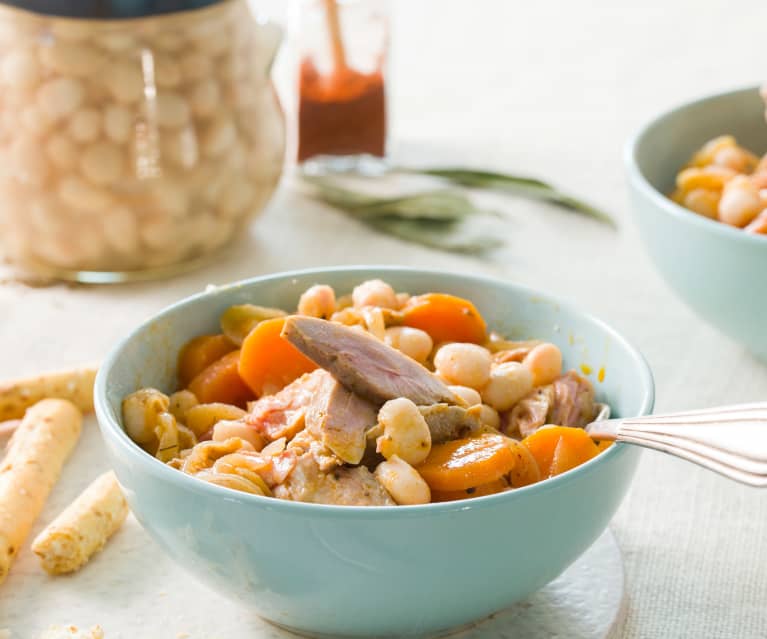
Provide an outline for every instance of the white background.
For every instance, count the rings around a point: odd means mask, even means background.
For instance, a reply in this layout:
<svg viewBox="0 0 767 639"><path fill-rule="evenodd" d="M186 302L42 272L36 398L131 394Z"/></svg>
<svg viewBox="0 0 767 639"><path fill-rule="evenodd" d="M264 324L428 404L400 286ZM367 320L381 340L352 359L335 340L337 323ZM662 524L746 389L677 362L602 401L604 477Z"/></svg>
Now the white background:
<svg viewBox="0 0 767 639"><path fill-rule="evenodd" d="M140 320L174 300L212 284L288 268L361 263L401 263L492 274L539 287L568 298L613 324L644 351L656 375L658 411L766 398L767 369L736 344L715 332L674 298L644 256L629 215L621 151L626 138L643 121L659 111L699 95L767 80L764 49L765 4L755 1L649 0L639 3L593 0L541 2L411 0L396 2L392 72L393 146L396 161L414 164L470 164L546 178L610 211L622 224L619 233L543 204L489 197L479 199L508 213L508 247L492 264L432 252L375 235L337 213L303 199L287 183L252 229L252 235L211 268L169 281L112 288L58 287L34 289L7 282L0 286L0 377L12 377L101 359L115 341ZM630 601L626 638L692 637L753 639L766 636L767 496L659 454L646 453L633 489L613 525L625 554ZM89 619L71 619L48 598L53 589L25 550L0 595L0 622L28 610L29 622L107 623L94 603ZM73 459L43 518L47 520L95 475L100 463L97 436L92 433ZM156 593L165 587L144 573L147 597L129 601L140 616L151 616L164 605ZM73 589L92 576L104 574L94 565L68 581ZM282 90L291 86L285 57L278 68ZM111 584L134 579L130 573L119 575L116 563ZM117 561L109 548L96 562ZM274 1L270 8L283 15L284 3ZM168 637L186 628L173 625Z"/></svg>

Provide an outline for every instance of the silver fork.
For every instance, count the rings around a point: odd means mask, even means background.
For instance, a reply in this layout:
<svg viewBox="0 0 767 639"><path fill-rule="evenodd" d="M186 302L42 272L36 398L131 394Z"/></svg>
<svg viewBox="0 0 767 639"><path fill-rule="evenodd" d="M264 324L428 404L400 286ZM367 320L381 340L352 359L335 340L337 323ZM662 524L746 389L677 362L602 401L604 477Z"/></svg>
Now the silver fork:
<svg viewBox="0 0 767 639"><path fill-rule="evenodd" d="M605 404L599 404L599 412L595 421L586 426L586 430L594 439L622 442L662 451L695 463L742 483L757 487L767 487L767 403L751 403L667 414L628 418L609 419L610 407Z"/></svg>

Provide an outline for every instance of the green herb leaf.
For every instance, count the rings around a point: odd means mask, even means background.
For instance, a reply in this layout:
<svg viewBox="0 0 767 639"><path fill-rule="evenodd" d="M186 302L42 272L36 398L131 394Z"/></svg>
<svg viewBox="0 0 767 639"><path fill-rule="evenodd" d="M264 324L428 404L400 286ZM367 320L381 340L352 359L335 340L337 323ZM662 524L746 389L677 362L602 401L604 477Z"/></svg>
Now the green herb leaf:
<svg viewBox="0 0 767 639"><path fill-rule="evenodd" d="M328 204L344 209L359 217L369 217L373 218L388 215L410 219L441 220L449 221L461 219L467 216L479 213L489 214L489 212L476 209L465 194L451 189L439 189L419 192L403 196L389 197L378 197L340 187L327 179L313 176L304 179L314 186L320 199Z"/></svg>
<svg viewBox="0 0 767 639"><path fill-rule="evenodd" d="M416 173L444 179L456 184L472 188L481 188L507 192L530 198L547 201L584 215L611 226L617 228L615 220L607 213L587 203L559 191L551 185L543 181L533 178L504 174L495 172L452 168L425 168L421 169L403 168L398 170L409 173Z"/></svg>
<svg viewBox="0 0 767 639"><path fill-rule="evenodd" d="M479 255L496 248L502 244L498 234L491 236L480 232L472 226L464 223L470 216L497 216L496 213L476 208L464 194L453 190L441 189L394 197L378 197L340 187L331 178L316 176L304 176L304 180L314 187L314 194L319 200L341 210L376 230L410 242L445 251Z"/></svg>
<svg viewBox="0 0 767 639"><path fill-rule="evenodd" d="M490 235L479 232L465 223L428 221L424 220L412 220L395 217L380 217L364 221L373 228L404 240L439 250L474 255L483 255L502 246L504 242L498 235Z"/></svg>

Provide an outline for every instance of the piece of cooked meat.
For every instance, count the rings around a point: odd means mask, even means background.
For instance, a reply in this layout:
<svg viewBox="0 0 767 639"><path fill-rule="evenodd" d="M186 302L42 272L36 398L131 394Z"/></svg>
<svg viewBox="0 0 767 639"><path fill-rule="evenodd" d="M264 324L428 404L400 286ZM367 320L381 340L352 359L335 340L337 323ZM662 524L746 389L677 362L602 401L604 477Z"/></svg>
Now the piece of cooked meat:
<svg viewBox="0 0 767 639"><path fill-rule="evenodd" d="M342 466L323 473L312 453L306 453L299 458L295 467L284 483L274 489L274 497L296 501L337 505L372 506L395 505L388 493L365 466L350 468Z"/></svg>
<svg viewBox="0 0 767 639"><path fill-rule="evenodd" d="M553 382L554 397L548 418L550 423L566 426L584 427L591 422L597 412L594 401L594 390L592 384L585 378L579 375L574 371L570 371Z"/></svg>
<svg viewBox="0 0 767 639"><path fill-rule="evenodd" d="M509 413L504 414L504 425L502 429L507 435L514 436L518 433L523 438L533 433L547 422L547 418L553 399L554 394L552 384L534 389L529 395L518 402Z"/></svg>
<svg viewBox="0 0 767 639"><path fill-rule="evenodd" d="M327 373L321 370L317 370L303 375L273 395L266 395L251 404L249 413L240 419L271 440L275 440L283 436L289 439L304 428L306 411L311 402L313 397L323 382Z"/></svg>
<svg viewBox="0 0 767 639"><path fill-rule="evenodd" d="M349 390L378 405L395 398L406 397L418 405L428 405L440 403L457 404L462 403L449 388L433 374L414 360L370 335L336 323L314 318L294 316L287 319L281 334L304 354L321 367L327 370Z"/></svg>
<svg viewBox="0 0 767 639"><path fill-rule="evenodd" d="M343 464L343 461L319 439L312 433L305 429L296 435L296 436L288 445L286 452L291 452L300 457L308 452L313 456L319 467L320 471L324 473Z"/></svg>
<svg viewBox="0 0 767 639"><path fill-rule="evenodd" d="M523 437L528 436L547 423L573 427L584 427L593 419L597 411L594 400L594 389L589 381L574 371L570 371L549 385L535 389L525 398L516 404L505 420L504 432L513 436L518 432Z"/></svg>
<svg viewBox="0 0 767 639"><path fill-rule="evenodd" d="M366 443L365 432L377 423L377 411L375 406L350 391L339 382L328 372L320 369L317 373L323 373L322 380L314 394L305 416L306 429L316 437L343 461L350 464L358 464L363 457Z"/></svg>
<svg viewBox="0 0 767 639"><path fill-rule="evenodd" d="M438 444L450 440L464 438L479 430L481 426L481 421L479 417L479 406L468 409L458 406L454 406L443 403L418 407L430 430L432 444Z"/></svg>

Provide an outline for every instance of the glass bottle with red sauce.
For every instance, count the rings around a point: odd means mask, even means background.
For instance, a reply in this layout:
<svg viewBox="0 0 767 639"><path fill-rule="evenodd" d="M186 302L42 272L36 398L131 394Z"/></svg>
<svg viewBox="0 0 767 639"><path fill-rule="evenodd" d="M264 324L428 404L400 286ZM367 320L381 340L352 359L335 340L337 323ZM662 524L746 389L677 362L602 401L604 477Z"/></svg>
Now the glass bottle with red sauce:
<svg viewBox="0 0 767 639"><path fill-rule="evenodd" d="M386 67L389 44L388 2L384 0L306 0L301 4L298 82L298 96L297 159L299 163L312 160L347 168L362 158L385 158L387 136Z"/></svg>

